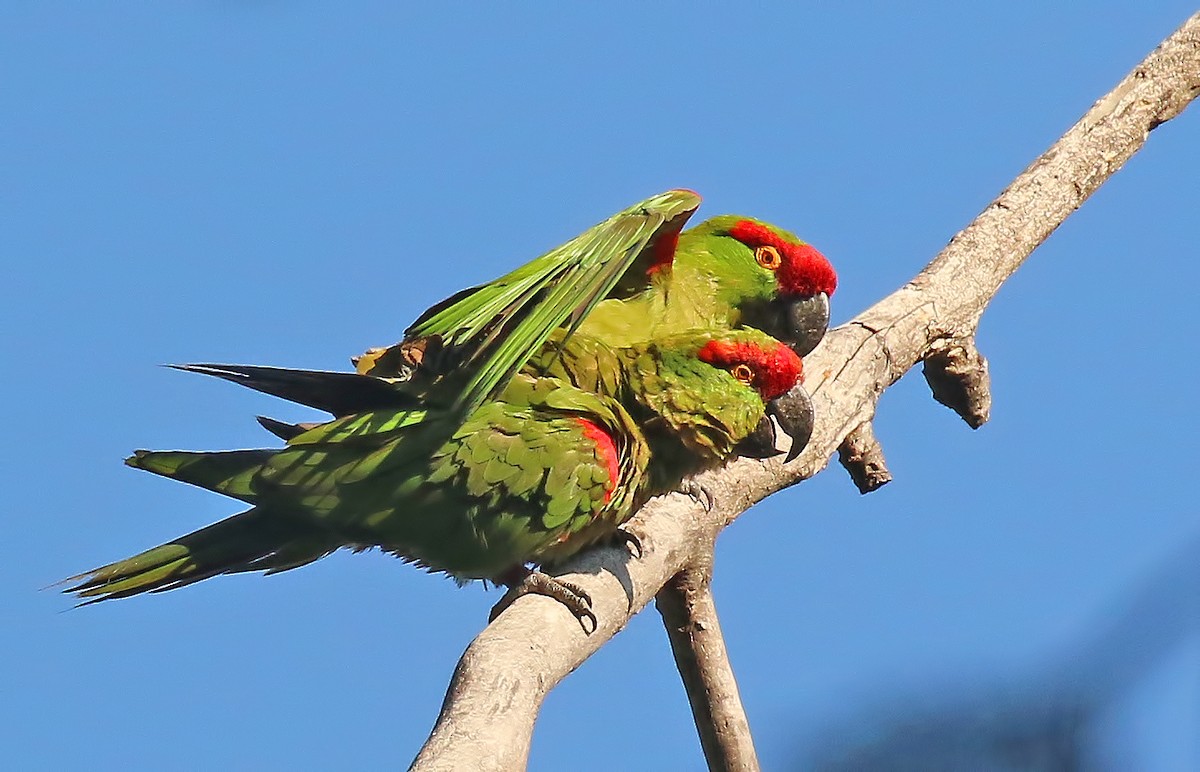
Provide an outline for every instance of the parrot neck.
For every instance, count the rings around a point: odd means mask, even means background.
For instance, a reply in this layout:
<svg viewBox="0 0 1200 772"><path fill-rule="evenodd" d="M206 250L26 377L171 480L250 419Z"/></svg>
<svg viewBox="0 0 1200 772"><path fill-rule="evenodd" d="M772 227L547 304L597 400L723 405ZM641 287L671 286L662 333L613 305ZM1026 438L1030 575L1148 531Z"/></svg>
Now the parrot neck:
<svg viewBox="0 0 1200 772"><path fill-rule="evenodd" d="M737 326L740 318L739 310L729 302L729 289L716 280L708 264L712 258L678 261L668 269L656 271L650 289L630 298L619 300L608 300L600 302L579 328L579 333L596 337L616 346L630 346L690 329Z"/></svg>

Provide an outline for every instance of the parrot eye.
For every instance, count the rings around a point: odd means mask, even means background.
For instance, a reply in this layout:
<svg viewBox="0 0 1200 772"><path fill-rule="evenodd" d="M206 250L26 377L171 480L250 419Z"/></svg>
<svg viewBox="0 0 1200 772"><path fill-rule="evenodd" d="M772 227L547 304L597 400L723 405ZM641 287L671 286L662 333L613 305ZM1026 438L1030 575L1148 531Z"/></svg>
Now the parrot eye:
<svg viewBox="0 0 1200 772"><path fill-rule="evenodd" d="M732 368L730 372L736 380L747 385L752 385L754 378L754 372L751 367L745 364L738 364Z"/></svg>
<svg viewBox="0 0 1200 772"><path fill-rule="evenodd" d="M758 264L764 268L774 271L778 269L782 263L782 259L779 251L776 247L768 245L764 245L755 248L755 258Z"/></svg>

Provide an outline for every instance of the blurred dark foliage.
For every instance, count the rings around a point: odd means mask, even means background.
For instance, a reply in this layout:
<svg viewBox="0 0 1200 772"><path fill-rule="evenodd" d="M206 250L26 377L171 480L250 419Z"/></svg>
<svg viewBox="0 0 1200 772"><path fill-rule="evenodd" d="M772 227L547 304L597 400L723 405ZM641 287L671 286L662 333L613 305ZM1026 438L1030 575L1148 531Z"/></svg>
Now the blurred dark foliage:
<svg viewBox="0 0 1200 772"><path fill-rule="evenodd" d="M1113 604L1102 616L1090 638L1081 641L1040 669L1004 679L1004 687L989 687L974 678L906 694L877 695L870 705L850 709L843 717L822 729L800 756L799 769L866 772L934 772L966 770L984 772L1059 772L1132 768L1119 760L1125 749L1101 743L1103 717L1130 694L1149 673L1185 643L1194 640L1200 618L1200 542L1195 540L1150 574L1120 602Z"/></svg>

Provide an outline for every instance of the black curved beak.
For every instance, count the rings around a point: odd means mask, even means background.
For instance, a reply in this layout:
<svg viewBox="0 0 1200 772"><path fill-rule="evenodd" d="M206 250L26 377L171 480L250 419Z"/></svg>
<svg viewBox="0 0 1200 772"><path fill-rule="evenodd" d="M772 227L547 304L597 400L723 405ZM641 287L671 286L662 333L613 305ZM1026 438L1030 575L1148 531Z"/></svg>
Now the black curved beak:
<svg viewBox="0 0 1200 772"><path fill-rule="evenodd" d="M777 455L775 425L791 437L792 444L784 461L791 461L803 450L811 436L813 428L814 412L810 397L802 386L797 385L789 392L767 403L765 414L754 431L737 445L739 455L761 459Z"/></svg>
<svg viewBox="0 0 1200 772"><path fill-rule="evenodd" d="M769 415L764 415L753 432L741 441L736 448L737 455L759 459L770 458L779 452L776 447L776 437L774 424Z"/></svg>
<svg viewBox="0 0 1200 772"><path fill-rule="evenodd" d="M812 434L814 423L814 408L810 397L802 385L797 384L793 389L768 403L767 408L768 415L773 416L778 425L792 440L791 446L784 461L789 463L805 448Z"/></svg>
<svg viewBox="0 0 1200 772"><path fill-rule="evenodd" d="M830 308L828 295L823 292L813 296L787 301L785 312L785 326L787 333L784 338L798 355L802 357L807 355L820 343L827 331L830 320Z"/></svg>

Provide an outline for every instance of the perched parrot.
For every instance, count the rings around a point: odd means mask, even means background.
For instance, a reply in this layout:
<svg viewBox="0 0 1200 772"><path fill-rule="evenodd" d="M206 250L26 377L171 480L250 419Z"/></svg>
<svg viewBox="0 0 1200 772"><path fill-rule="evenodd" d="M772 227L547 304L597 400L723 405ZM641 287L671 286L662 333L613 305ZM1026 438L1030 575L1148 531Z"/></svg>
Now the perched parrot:
<svg viewBox="0 0 1200 772"><path fill-rule="evenodd" d="M836 275L830 262L817 250L786 231L748 217L721 215L681 233L682 227L701 201L694 191L673 190L648 199L604 221L574 239L494 281L458 293L427 310L407 330L403 342L369 351L354 360L360 374L414 381L410 389L456 395L454 404L467 413L501 392L506 382L546 345L557 346L578 331L610 346L626 346L693 329L754 327L790 344L804 357L824 336L829 320L829 296L836 290ZM550 340L560 330L558 343Z"/></svg>
<svg viewBox="0 0 1200 772"><path fill-rule="evenodd" d="M413 381L353 373L249 365L209 364L170 365L176 369L214 376L252 389L330 413L335 418L371 411L406 409L410 426L430 415L437 417L443 426L449 426L453 409L454 388L425 389L423 384L414 389ZM632 387L623 358L633 351L654 346L651 340L616 349L587 334L566 335L565 329L554 330L546 346L534 354L522 372L532 378L552 376L579 389L628 404ZM767 412L792 439L787 460L794 458L807 444L814 422L812 403L799 381L788 394L767 403ZM319 424L315 423L288 424L259 415L258 422L285 442ZM757 431L756 441L763 448L775 448L774 425L765 420ZM769 337L753 328L745 328L745 334L765 345Z"/></svg>
<svg viewBox="0 0 1200 772"><path fill-rule="evenodd" d="M462 582L479 579L558 597L578 616L595 624L586 593L526 566L551 566L595 543L618 536L618 529L649 497L675 489L684 477L719 464L740 449L764 455L774 451L762 445L768 403L788 394L803 374L801 361L791 348L754 329L693 331L613 350L580 338L587 350L555 358L542 375L521 373L512 378L498 399L481 405L463 419L455 410L419 404L353 412L310 428L273 422L266 425L288 439L284 448L219 452L139 451L126 461L129 465L219 492L252 505L249 510L140 554L73 577L80 582L66 591L91 602L180 587L215 575L251 571L279 572L307 564L337 549L378 547L434 572L444 572ZM346 373L371 389L387 382Z"/></svg>

